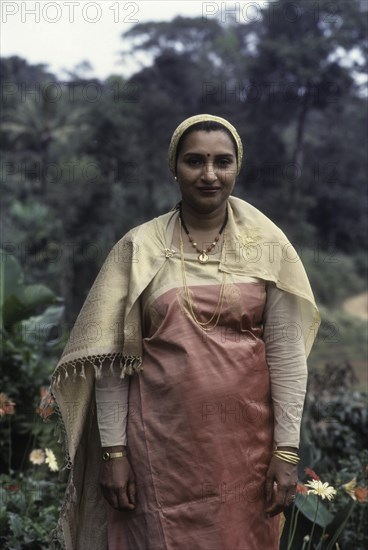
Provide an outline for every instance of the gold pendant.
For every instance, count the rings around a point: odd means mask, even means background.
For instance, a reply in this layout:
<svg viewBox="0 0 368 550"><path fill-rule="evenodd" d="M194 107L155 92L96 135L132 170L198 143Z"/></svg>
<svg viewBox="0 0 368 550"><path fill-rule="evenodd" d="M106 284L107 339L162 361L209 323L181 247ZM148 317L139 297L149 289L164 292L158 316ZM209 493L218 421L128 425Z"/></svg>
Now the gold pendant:
<svg viewBox="0 0 368 550"><path fill-rule="evenodd" d="M209 258L209 257L205 251L201 251L203 252L198 256L198 261L202 264L206 264Z"/></svg>

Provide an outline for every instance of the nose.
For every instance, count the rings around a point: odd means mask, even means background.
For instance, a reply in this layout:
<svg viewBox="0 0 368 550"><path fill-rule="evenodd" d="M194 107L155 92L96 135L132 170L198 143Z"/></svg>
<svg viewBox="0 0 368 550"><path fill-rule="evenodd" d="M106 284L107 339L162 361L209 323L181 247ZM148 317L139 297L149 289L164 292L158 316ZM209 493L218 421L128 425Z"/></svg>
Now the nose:
<svg viewBox="0 0 368 550"><path fill-rule="evenodd" d="M205 163L202 174L201 179L206 182L209 183L214 183L217 179L217 175L212 162L208 161L210 162Z"/></svg>

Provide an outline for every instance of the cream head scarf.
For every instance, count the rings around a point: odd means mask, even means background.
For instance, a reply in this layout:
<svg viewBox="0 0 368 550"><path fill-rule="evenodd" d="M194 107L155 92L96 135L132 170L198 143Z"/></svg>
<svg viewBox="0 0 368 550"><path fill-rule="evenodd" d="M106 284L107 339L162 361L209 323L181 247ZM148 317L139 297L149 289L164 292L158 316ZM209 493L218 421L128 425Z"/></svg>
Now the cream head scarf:
<svg viewBox="0 0 368 550"><path fill-rule="evenodd" d="M212 121L220 124L226 128L232 135L237 145L237 174L239 174L242 162L243 154L243 146L239 135L234 126L225 119L220 117L208 114L200 114L187 118L177 127L172 136L168 152L168 161L170 170L175 177L176 156L178 143L186 130L195 124L202 122Z"/></svg>

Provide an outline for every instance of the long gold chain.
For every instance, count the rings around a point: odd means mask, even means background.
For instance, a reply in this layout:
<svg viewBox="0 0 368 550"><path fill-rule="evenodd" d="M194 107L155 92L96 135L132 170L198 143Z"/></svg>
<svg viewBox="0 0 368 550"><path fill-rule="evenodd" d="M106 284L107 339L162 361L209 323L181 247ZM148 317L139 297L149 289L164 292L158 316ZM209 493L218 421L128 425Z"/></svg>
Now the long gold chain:
<svg viewBox="0 0 368 550"><path fill-rule="evenodd" d="M193 319L202 329L207 331L212 330L217 326L219 321L222 310L224 298L225 290L226 272L223 272L221 287L218 301L214 313L208 321L202 322L196 316L191 298L186 276L185 267L184 254L184 250L182 234L182 224L179 216L180 230L180 250L181 264L183 283L185 291L186 298L190 313ZM217 314L217 318L214 325L208 326L215 318Z"/></svg>

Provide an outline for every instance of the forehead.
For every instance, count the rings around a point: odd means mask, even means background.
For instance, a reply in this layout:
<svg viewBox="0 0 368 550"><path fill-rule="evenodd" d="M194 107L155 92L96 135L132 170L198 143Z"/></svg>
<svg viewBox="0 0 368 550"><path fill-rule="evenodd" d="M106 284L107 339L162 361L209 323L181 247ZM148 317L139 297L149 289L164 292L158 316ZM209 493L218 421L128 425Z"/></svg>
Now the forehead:
<svg viewBox="0 0 368 550"><path fill-rule="evenodd" d="M192 153L205 154L235 154L235 147L229 135L222 130L210 131L197 130L199 131L192 131L183 138L180 148L180 156L190 152Z"/></svg>

